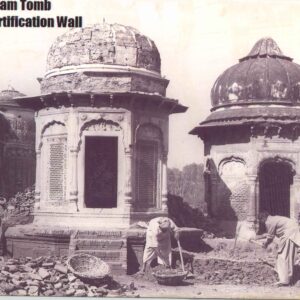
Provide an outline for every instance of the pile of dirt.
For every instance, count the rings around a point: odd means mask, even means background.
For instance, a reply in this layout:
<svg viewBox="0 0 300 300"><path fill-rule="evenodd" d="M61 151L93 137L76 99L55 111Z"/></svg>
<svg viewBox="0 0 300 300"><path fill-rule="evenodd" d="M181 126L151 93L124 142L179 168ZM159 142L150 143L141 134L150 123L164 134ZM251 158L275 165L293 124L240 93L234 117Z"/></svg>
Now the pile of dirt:
<svg viewBox="0 0 300 300"><path fill-rule="evenodd" d="M197 281L206 284L231 284L235 285L239 284L248 285L269 285L274 283L278 280L275 270L271 267L262 262L254 261L252 262L228 260L214 259L197 259L194 263L194 273Z"/></svg>
<svg viewBox="0 0 300 300"><path fill-rule="evenodd" d="M244 285L257 285L261 286L266 285L271 285L277 281L277 275L273 268L262 262L255 261L251 262L216 259L196 259L193 264L194 272L193 276L188 278L185 282L212 285L221 284ZM141 278L150 282L156 282L156 280L152 273L163 272L164 266L157 266L152 268L146 273L142 275L135 275L136 279ZM182 271L179 267L177 270Z"/></svg>
<svg viewBox="0 0 300 300"><path fill-rule="evenodd" d="M0 264L0 295L21 296L79 296L102 297L123 296L138 297L134 283L126 284L121 284L108 277L104 280L98 281L84 281L72 274L68 269L66 263L67 257L60 258L56 257L41 257L34 259L30 258L10 259Z"/></svg>
<svg viewBox="0 0 300 300"><path fill-rule="evenodd" d="M196 254L199 258L201 256L206 259L210 258L242 260L248 261L251 260L257 260L261 259L265 260L270 261L274 260L276 256L276 244L272 243L267 249L263 249L263 248L255 244L250 242L246 242L236 241L233 239L216 238L214 239L205 239L202 241L209 246L211 250L207 252L200 255Z"/></svg>

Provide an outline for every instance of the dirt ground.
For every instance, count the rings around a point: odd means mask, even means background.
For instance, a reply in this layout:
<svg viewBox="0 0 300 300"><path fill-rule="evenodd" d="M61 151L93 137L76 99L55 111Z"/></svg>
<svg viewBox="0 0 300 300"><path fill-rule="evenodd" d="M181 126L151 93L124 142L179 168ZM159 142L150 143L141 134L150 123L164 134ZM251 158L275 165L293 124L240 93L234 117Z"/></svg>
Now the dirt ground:
<svg viewBox="0 0 300 300"><path fill-rule="evenodd" d="M274 249L270 248L268 252L249 243L238 243L233 249L234 241L226 239L213 239L206 241L208 250L196 253L184 251L183 256L186 270L190 270L189 276L180 285L174 286L159 285L151 273L165 268L162 266L152 265L150 270L144 275L135 274L131 275L113 276L102 282L88 282L75 276L67 267L66 261L68 257L47 257L14 259L6 257L0 262L0 296L56 296L97 297L125 297L136 298L141 297L170 298L202 298L207 299L211 298L258 299L300 299L300 259L296 265L295 280L292 286L286 287L275 287L274 283L278 280L274 267L275 258ZM173 254L174 266L177 270L181 270L180 258L175 248Z"/></svg>
<svg viewBox="0 0 300 300"><path fill-rule="evenodd" d="M185 298L238 298L271 299L300 299L300 287L295 286L289 287L275 287L270 285L266 286L236 285L223 284L211 285L204 284L194 279L187 280L180 286L164 286L154 282L140 278L134 278L134 284L137 289L135 295L137 294L141 297L155 297L159 298L164 297ZM132 276L124 276L116 278L120 283L130 284L133 280ZM126 296L131 297L130 291Z"/></svg>
<svg viewBox="0 0 300 300"><path fill-rule="evenodd" d="M219 298L224 299L228 298L243 299L300 299L300 276L293 286L285 287L275 287L274 284L278 279L274 268L276 253L276 249L270 247L267 251L254 244L238 242L234 248L234 240L224 239L212 239L204 241L211 249L206 252L196 253L186 253L185 257L190 254L194 257L193 265L194 269L194 277L185 280L180 286L167 286L158 284L151 274L157 267L153 269L147 274L143 276L138 275L118 277L117 281L128 284L133 282L136 290L132 296L149 297L201 298ZM176 265L180 269L180 264L177 260ZM132 292L128 292L126 296L130 297ZM189 268L188 262L184 267Z"/></svg>

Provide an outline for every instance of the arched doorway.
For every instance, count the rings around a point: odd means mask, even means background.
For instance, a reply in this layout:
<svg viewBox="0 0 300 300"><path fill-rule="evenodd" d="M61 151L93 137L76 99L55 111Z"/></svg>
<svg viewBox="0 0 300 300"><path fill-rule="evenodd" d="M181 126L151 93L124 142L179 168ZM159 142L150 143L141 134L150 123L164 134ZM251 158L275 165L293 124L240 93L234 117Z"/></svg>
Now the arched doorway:
<svg viewBox="0 0 300 300"><path fill-rule="evenodd" d="M292 169L290 165L284 162L279 162L269 161L271 162L266 162L260 167L259 176L259 209L260 211L264 210L269 212L272 215L279 215L283 216L290 217L290 189L293 182L293 174Z"/></svg>

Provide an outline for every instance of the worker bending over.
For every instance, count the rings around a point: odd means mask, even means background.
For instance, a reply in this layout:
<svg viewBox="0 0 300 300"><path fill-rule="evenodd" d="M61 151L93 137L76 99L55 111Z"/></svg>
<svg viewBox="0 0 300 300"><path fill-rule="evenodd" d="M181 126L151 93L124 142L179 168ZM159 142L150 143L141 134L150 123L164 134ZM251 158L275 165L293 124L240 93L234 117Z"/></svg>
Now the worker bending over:
<svg viewBox="0 0 300 300"><path fill-rule="evenodd" d="M265 249L273 240L275 236L278 240L278 245L276 266L276 270L278 274L279 278L279 282L276 283L277 286L286 286L290 284L293 276L294 265L297 253L297 249L300 245L300 237L299 226L297 222L289 218L282 216L272 216L267 212L261 212L259 215L259 222L265 225L266 229L266 233L261 235L257 235L254 239L261 239L266 238L266 241L262 244Z"/></svg>
<svg viewBox="0 0 300 300"><path fill-rule="evenodd" d="M146 234L146 243L143 258L143 266L141 271L142 273L146 271L146 269L153 259L157 258L159 264L163 264L167 267L171 267L171 235L173 234L176 240L180 239L179 238L179 229L172 220L166 217L159 217L152 219L149 223Z"/></svg>

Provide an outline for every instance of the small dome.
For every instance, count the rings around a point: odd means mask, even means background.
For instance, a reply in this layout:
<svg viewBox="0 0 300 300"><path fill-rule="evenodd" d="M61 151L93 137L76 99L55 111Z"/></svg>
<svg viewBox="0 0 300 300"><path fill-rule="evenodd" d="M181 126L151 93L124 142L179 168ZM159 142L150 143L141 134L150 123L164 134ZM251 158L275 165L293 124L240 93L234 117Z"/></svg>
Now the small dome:
<svg viewBox="0 0 300 300"><path fill-rule="evenodd" d="M24 96L26 96L13 88L14 87L9 86L8 89L0 91L0 106L1 104L12 105L16 105L18 106L17 102L13 100L15 98Z"/></svg>
<svg viewBox="0 0 300 300"><path fill-rule="evenodd" d="M237 105L241 103L266 102L279 103L287 102L295 104L300 104L300 66L292 62L292 58L284 55L276 43L272 38L263 38L256 43L248 55L240 59L238 64L231 67L218 77L211 91L211 98L213 107L225 105Z"/></svg>
<svg viewBox="0 0 300 300"><path fill-rule="evenodd" d="M51 47L47 59L47 71L68 66L76 66L90 64L102 64L128 66L145 69L156 72L160 74L161 61L159 52L154 42L132 27L115 24L102 23L78 29L74 29L58 37Z"/></svg>

